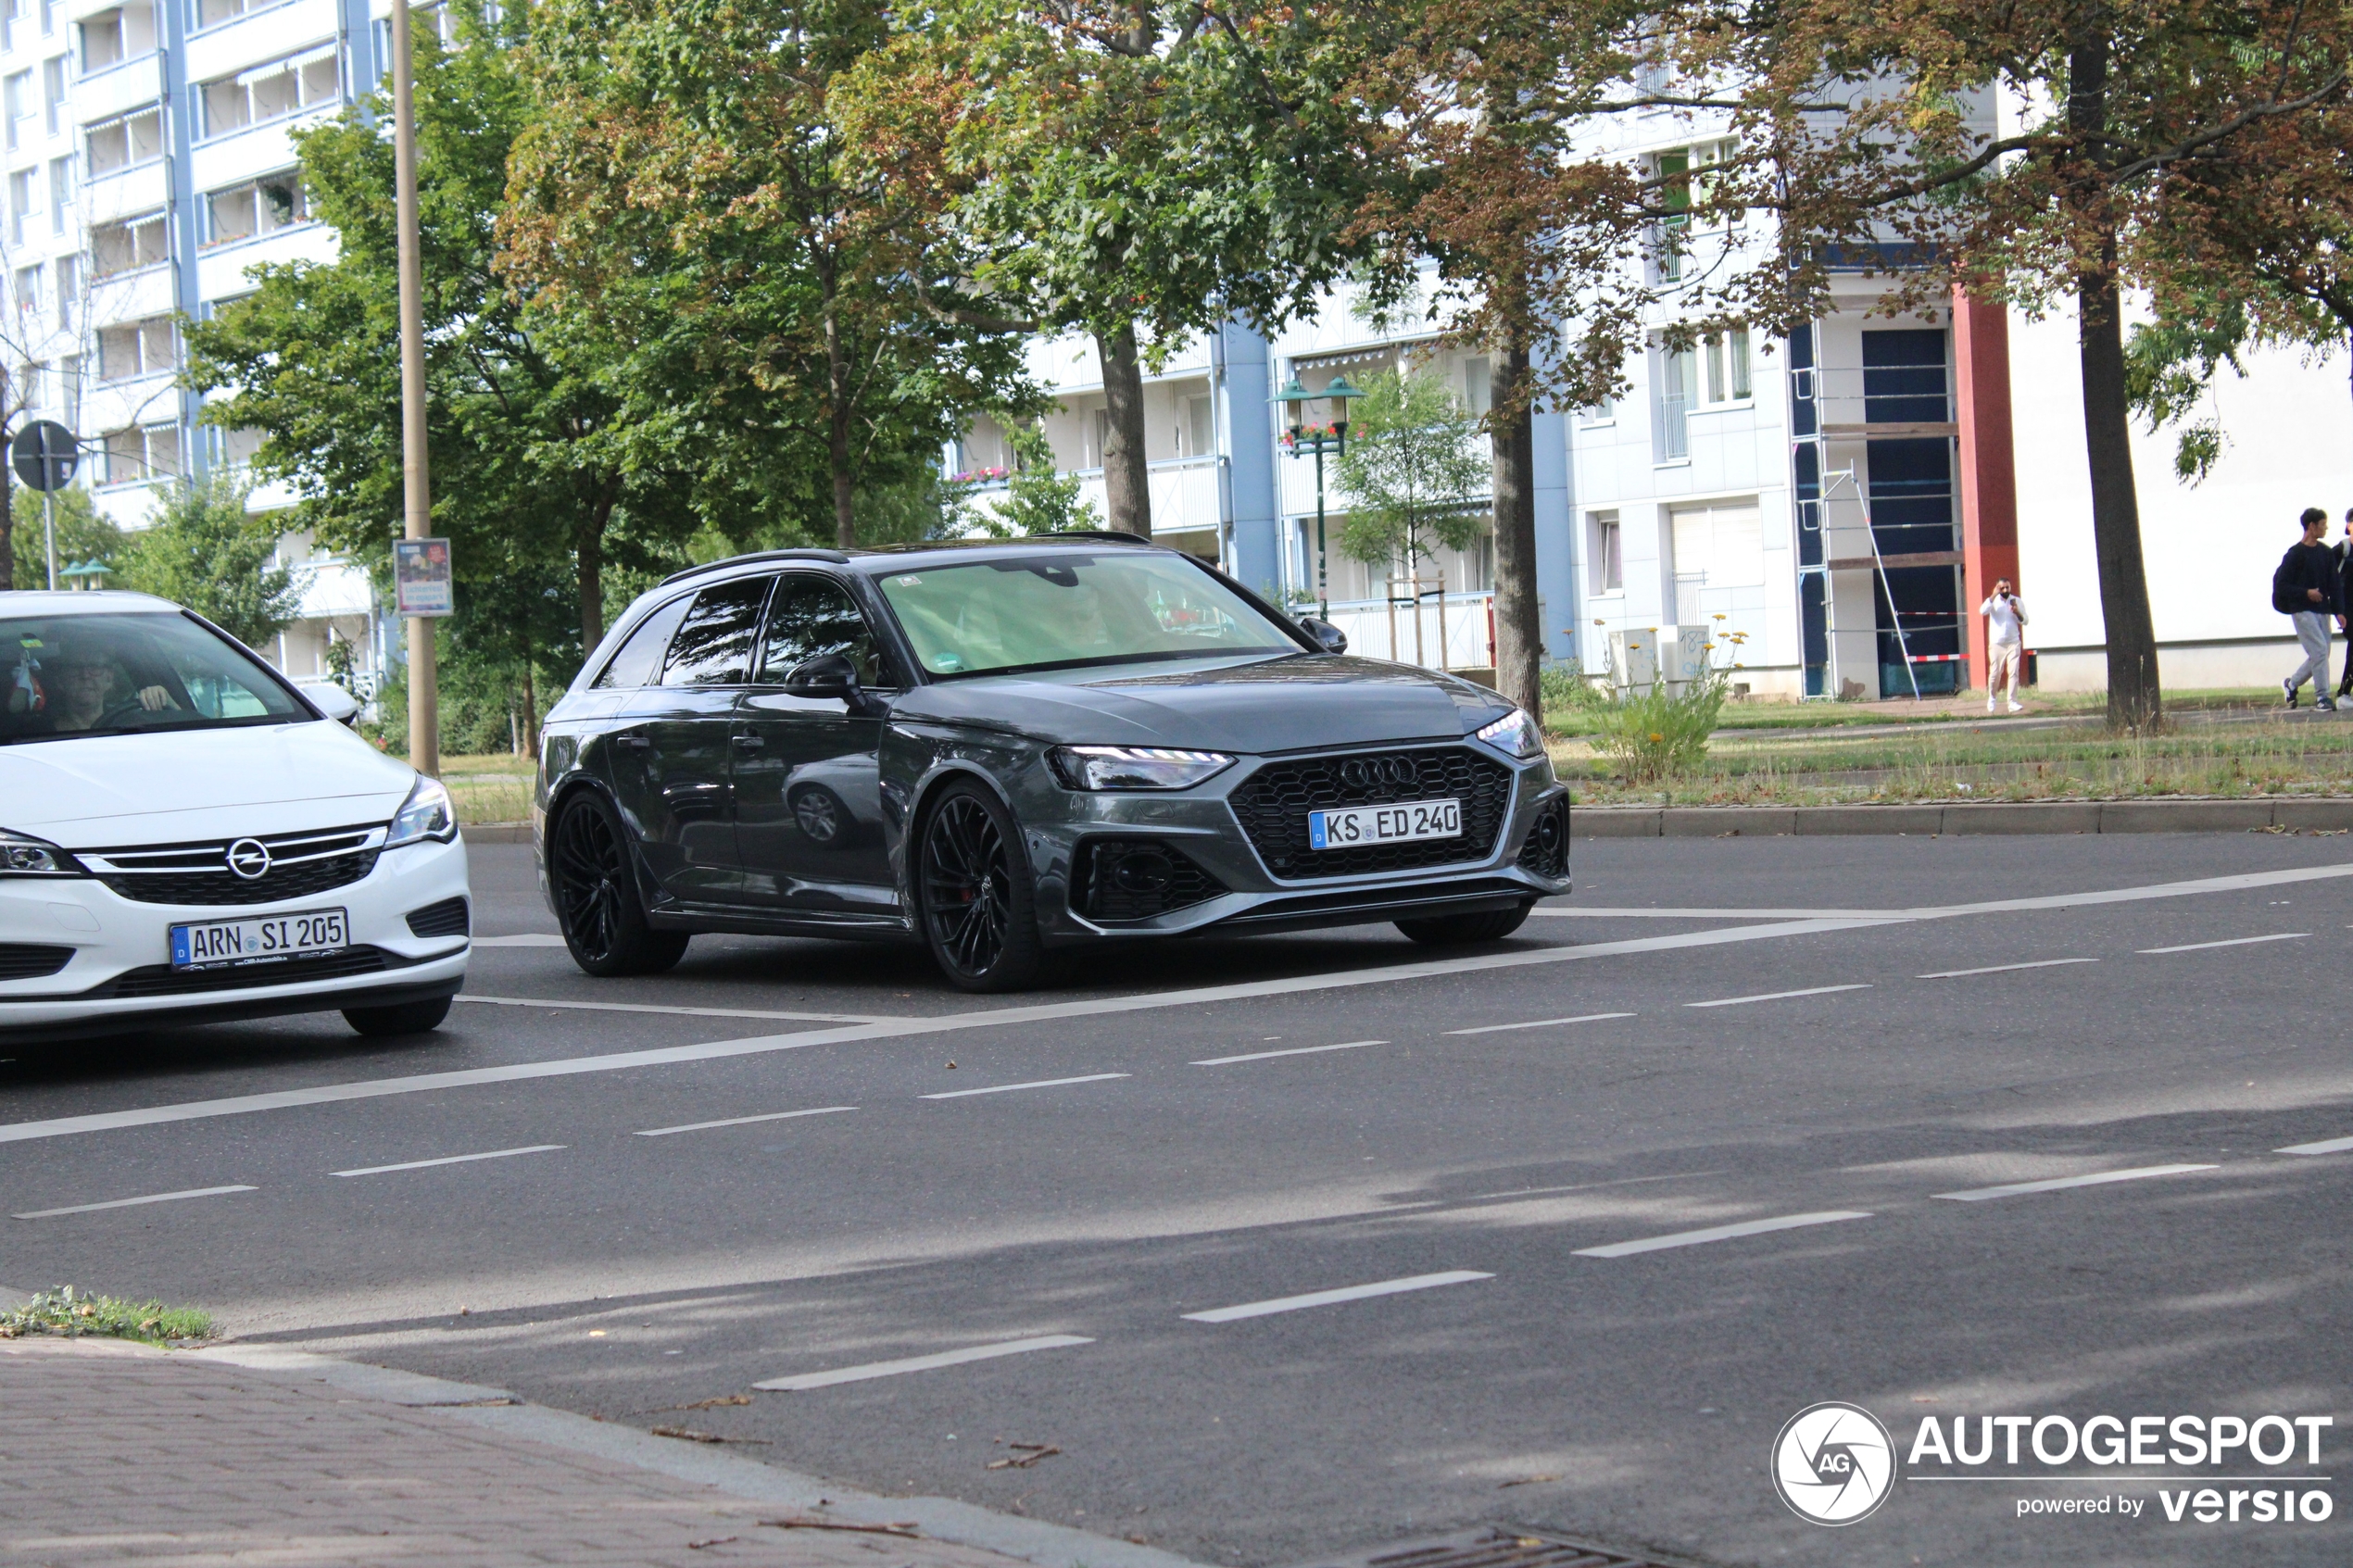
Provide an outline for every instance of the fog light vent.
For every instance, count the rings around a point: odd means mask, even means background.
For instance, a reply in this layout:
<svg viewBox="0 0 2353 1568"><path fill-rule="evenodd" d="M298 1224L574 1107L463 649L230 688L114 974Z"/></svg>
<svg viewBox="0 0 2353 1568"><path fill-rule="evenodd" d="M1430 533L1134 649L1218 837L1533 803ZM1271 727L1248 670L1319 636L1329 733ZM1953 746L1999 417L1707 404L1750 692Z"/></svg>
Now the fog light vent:
<svg viewBox="0 0 2353 1568"><path fill-rule="evenodd" d="M1531 873L1553 880L1567 876L1569 855L1569 802L1565 793L1541 809L1529 831L1519 859L1519 866Z"/></svg>
<svg viewBox="0 0 2353 1568"><path fill-rule="evenodd" d="M1223 884L1179 850L1153 840L1095 838L1080 846L1073 884L1075 909L1089 920L1114 922L1143 920L1204 901L1226 891Z"/></svg>

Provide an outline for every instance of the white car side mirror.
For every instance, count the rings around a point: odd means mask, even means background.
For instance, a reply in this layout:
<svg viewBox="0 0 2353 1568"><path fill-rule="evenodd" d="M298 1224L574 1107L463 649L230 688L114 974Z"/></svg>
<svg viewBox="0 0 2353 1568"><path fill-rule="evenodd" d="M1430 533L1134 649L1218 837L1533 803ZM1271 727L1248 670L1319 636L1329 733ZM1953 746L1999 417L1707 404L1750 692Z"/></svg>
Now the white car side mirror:
<svg viewBox="0 0 2353 1568"><path fill-rule="evenodd" d="M361 708L360 703L341 686L329 683L301 683L296 689L328 718L349 726L355 725Z"/></svg>

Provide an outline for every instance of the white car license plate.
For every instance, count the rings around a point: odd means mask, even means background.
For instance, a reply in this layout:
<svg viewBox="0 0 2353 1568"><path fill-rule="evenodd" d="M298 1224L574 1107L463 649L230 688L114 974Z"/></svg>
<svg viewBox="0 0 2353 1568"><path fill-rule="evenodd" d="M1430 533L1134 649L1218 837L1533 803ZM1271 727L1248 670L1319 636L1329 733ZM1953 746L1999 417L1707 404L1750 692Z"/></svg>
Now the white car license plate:
<svg viewBox="0 0 2353 1568"><path fill-rule="evenodd" d="M1333 810L1311 811L1308 815L1308 831L1312 848L1318 850L1461 836L1461 802L1455 798Z"/></svg>
<svg viewBox="0 0 2353 1568"><path fill-rule="evenodd" d="M200 969L272 959L319 955L340 950L348 946L346 911L341 908L241 920L232 920L172 925L170 929L172 968L180 970Z"/></svg>

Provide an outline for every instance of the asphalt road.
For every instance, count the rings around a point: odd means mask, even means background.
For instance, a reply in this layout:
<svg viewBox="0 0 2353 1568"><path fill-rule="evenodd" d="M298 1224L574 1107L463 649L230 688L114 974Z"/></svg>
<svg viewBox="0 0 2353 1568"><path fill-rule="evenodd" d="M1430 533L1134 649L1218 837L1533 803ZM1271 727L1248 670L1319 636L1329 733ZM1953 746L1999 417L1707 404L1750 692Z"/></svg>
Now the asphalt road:
<svg viewBox="0 0 2353 1568"><path fill-rule="evenodd" d="M2353 931L2353 840L2236 834L2037 838L1622 840L1579 845L1579 894L1493 948L1434 954L1384 929L1135 948L1022 998L959 997L912 951L703 938L671 976L596 983L547 946L477 948L466 1001L429 1040L362 1043L331 1016L18 1051L0 1074L0 1187L13 1214L217 1186L250 1191L0 1222L0 1282L80 1286L211 1306L235 1334L505 1387L558 1407L764 1441L735 1451L879 1490L949 1495L1234 1565L1322 1562L1482 1522L1517 1523L1712 1564L2320 1564L2347 1561L2348 1195L2353 1152L2275 1152L2353 1136L2353 1049L2341 1024ZM1871 1410L1908 1460L1921 1420L1996 1417L2329 1417L2318 1460L2149 1465L1907 1462L1878 1512L1839 1530L1804 1523L1774 1495L1767 1460L1790 1416L1833 1399ZM475 848L481 935L548 932L522 847ZM779 1380L1051 1336L1079 1342L672 1411ZM2250 1493L2238 1523L2168 1522L2165 1501L2207 1484ZM2287 1476L2329 1518L2255 1524L2252 1493ZM1186 1315L1402 1280L1419 1287L1207 1322ZM1988 1197L1988 1187L2181 1166L2169 1173ZM1798 1218L1806 1223L1635 1250L1620 1244ZM2020 1516L2022 1501L2105 1498L2111 1512ZM1060 1450L1032 1465L988 1468L1022 1442Z"/></svg>

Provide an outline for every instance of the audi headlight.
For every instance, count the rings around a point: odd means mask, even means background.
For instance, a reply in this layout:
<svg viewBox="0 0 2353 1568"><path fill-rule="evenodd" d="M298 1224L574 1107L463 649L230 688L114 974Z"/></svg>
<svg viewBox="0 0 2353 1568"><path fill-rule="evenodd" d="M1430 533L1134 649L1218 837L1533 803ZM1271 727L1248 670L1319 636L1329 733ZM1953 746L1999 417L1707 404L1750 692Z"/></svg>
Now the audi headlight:
<svg viewBox="0 0 2353 1568"><path fill-rule="evenodd" d="M1196 785L1231 766L1236 758L1223 753L1166 748L1106 746L1057 746L1048 753L1049 764L1065 787L1085 791L1177 790Z"/></svg>
<svg viewBox="0 0 2353 1568"><path fill-rule="evenodd" d="M1476 737L1524 759L1544 755L1544 746L1539 728L1524 710L1515 709L1511 713L1476 731Z"/></svg>
<svg viewBox="0 0 2353 1568"><path fill-rule="evenodd" d="M430 777L420 774L408 797L393 820L384 847L388 848L421 841L448 842L456 836L458 826L452 801L444 784Z"/></svg>
<svg viewBox="0 0 2353 1568"><path fill-rule="evenodd" d="M50 843L24 834L0 829L0 876L52 877L86 875L85 871L69 853Z"/></svg>

